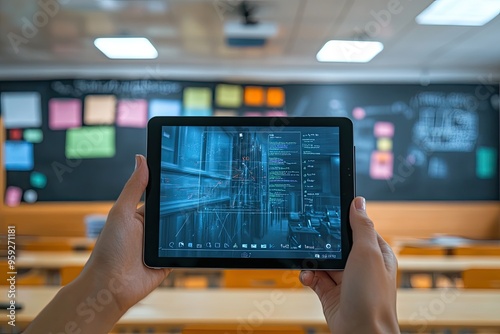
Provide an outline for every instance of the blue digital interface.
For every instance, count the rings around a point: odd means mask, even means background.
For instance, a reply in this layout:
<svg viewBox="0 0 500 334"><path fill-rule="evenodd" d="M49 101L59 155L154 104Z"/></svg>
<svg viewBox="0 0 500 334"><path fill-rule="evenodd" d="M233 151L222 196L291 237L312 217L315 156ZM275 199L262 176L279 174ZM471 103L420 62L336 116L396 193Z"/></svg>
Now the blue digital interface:
<svg viewBox="0 0 500 334"><path fill-rule="evenodd" d="M162 132L159 257L252 258L318 258L341 259L340 194L340 164L339 131L338 127L290 127L274 129L267 127L244 127L163 126Z"/></svg>

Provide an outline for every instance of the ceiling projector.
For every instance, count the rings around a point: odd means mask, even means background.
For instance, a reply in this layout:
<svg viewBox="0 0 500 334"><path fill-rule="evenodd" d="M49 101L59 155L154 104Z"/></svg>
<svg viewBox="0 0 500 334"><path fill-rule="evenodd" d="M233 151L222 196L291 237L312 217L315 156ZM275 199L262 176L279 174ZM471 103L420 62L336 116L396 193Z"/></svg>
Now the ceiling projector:
<svg viewBox="0 0 500 334"><path fill-rule="evenodd" d="M265 45L266 41L277 34L278 30L277 25L273 23L268 23L260 22L250 23L238 21L229 21L224 24L224 32L228 46L235 47L257 47Z"/></svg>

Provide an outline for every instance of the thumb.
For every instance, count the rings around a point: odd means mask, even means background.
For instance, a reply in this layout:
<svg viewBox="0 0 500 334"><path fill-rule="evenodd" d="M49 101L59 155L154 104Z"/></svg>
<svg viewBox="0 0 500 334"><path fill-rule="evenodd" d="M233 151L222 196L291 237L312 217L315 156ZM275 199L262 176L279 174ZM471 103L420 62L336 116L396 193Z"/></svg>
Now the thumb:
<svg viewBox="0 0 500 334"><path fill-rule="evenodd" d="M135 212L148 183L149 173L146 160L144 156L140 155L136 155L136 165L135 170L123 189L115 205L115 206L120 208L120 210L131 212Z"/></svg>
<svg viewBox="0 0 500 334"><path fill-rule="evenodd" d="M378 245L377 236L373 223L366 213L366 200L362 197L357 197L351 202L350 213L350 223L353 234L353 245Z"/></svg>

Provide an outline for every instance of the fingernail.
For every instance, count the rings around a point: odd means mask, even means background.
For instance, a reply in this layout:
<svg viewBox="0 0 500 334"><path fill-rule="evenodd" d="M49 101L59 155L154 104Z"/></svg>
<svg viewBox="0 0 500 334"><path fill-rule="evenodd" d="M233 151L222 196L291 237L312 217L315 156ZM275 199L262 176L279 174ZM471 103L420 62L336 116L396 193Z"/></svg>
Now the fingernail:
<svg viewBox="0 0 500 334"><path fill-rule="evenodd" d="M138 170L136 169L141 165L142 161L141 157L139 156L141 155L136 155L135 158L135 166L134 170Z"/></svg>
<svg viewBox="0 0 500 334"><path fill-rule="evenodd" d="M366 203L365 198L361 197L357 197L355 200L355 208L359 211L366 211Z"/></svg>

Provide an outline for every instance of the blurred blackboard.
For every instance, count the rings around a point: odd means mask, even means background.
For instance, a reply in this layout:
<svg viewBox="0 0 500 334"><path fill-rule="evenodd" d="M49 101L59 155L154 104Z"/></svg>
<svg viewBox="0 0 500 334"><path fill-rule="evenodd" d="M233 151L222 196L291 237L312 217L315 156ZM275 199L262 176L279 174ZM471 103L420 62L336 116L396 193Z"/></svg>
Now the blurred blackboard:
<svg viewBox="0 0 500 334"><path fill-rule="evenodd" d="M87 95L113 95L117 101L124 99L142 99L147 101L150 109L154 100L177 101L180 106L180 114L213 114L247 116L251 115L328 116L342 116L351 118L354 124L357 153L357 192L371 200L499 200L499 175L498 170L499 132L498 86L477 84L402 85L357 85L291 84L283 85L234 83L239 89L224 88L228 93L244 95L247 86L264 88L282 89L285 97L284 106L250 106L236 100L234 95L224 101L235 106L221 106L217 103L221 98L217 92L220 82L202 82L142 80L52 80L48 81L18 81L0 82L0 92L38 92L40 96L42 122L39 128L43 131L43 141L34 145L34 167L28 171L6 171L6 187L19 187L24 191L33 188L33 172L45 175L47 179L46 186L36 189L39 201L106 201L115 200L134 167L135 153L146 153L146 129L114 125L116 149L112 157L80 159L68 159L66 151L66 130L55 130L49 126L49 101L53 98L71 98L81 100L83 111ZM193 110L186 107L186 88L208 88L211 106ZM5 128L5 138L10 141L15 133ZM197 93L189 99L205 98Z"/></svg>

